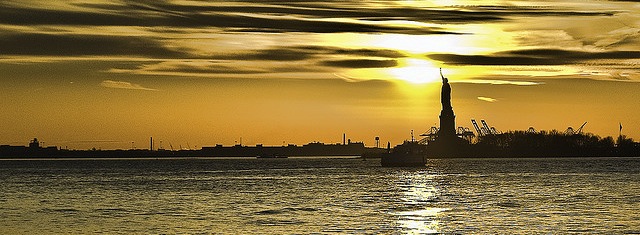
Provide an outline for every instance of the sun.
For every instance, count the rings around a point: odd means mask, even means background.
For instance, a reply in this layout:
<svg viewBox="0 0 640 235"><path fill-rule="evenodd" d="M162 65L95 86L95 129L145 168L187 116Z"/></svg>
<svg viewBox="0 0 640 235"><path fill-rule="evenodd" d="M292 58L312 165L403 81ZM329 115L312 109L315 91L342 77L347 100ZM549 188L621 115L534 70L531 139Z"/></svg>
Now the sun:
<svg viewBox="0 0 640 235"><path fill-rule="evenodd" d="M430 61L421 59L408 58L410 59L400 60L397 67L387 69L386 73L387 72L391 78L416 84L420 84L436 82L440 80L439 75L439 68Z"/></svg>
<svg viewBox="0 0 640 235"><path fill-rule="evenodd" d="M398 59L398 63L396 67L382 68L377 68L355 69L338 74L333 74L348 81L382 80L389 81L394 81L407 84L408 85L417 85L433 83L440 83L440 67L436 65L430 60L414 58L406 58L402 59Z"/></svg>
<svg viewBox="0 0 640 235"><path fill-rule="evenodd" d="M394 67L384 68L377 68L355 69L338 74L334 74L343 79L350 81L378 80L395 81L415 85L440 82L439 67L429 60L413 58L398 59L398 65Z"/></svg>

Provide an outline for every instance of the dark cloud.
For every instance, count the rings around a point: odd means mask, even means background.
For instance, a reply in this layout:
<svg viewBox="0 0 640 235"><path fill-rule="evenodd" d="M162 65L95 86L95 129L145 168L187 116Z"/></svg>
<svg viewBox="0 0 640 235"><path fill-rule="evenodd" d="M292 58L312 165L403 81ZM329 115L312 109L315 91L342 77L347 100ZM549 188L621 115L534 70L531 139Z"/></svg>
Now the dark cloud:
<svg viewBox="0 0 640 235"><path fill-rule="evenodd" d="M517 50L500 52L489 55L469 55L447 54L431 54L426 56L432 59L444 62L448 64L465 65L565 65L578 63L582 63L593 60L597 60L636 59L640 59L640 51L617 51L595 52L574 51L555 49L533 49L529 50Z"/></svg>
<svg viewBox="0 0 640 235"><path fill-rule="evenodd" d="M245 32L268 32L275 33L294 32L327 33L355 32L364 33L378 33L382 32L408 34L453 34L450 32L434 28L418 27L389 26L350 22L345 22L326 20L311 20L303 18L277 18L269 15L253 16L234 14L219 9L210 11L184 11L187 6L182 6L166 4L131 4L124 6L114 6L90 5L94 7L105 7L88 12L42 9L38 9L26 7L0 6L0 23L18 25L89 25L112 26L163 26L186 27L212 27L223 28L228 31Z"/></svg>
<svg viewBox="0 0 640 235"><path fill-rule="evenodd" d="M143 18L135 15L102 13L92 12L67 11L63 10L39 9L25 7L21 7L2 5L0 2L0 23L18 25L110 25L114 26L137 25L148 25Z"/></svg>
<svg viewBox="0 0 640 235"><path fill-rule="evenodd" d="M612 11L586 11L582 10L580 11L562 7L542 6L528 6L500 5L502 6L494 5L473 5L471 6L457 6L461 9L473 12L496 16L497 17L524 16L611 16L618 12Z"/></svg>
<svg viewBox="0 0 640 235"><path fill-rule="evenodd" d="M294 46L289 48L273 48L246 53L242 53L219 55L212 56L213 59L232 60L259 60L282 61L296 61L305 60L318 57L341 56L357 56L370 57L393 58L400 58L406 56L397 51L385 49L368 49L364 48L358 49L351 49L336 47L308 46Z"/></svg>
<svg viewBox="0 0 640 235"><path fill-rule="evenodd" d="M394 50L384 49L368 49L364 48L358 49L348 49L336 47L311 46L310 46L300 46L294 48L298 49L312 51L319 54L345 55L360 56L374 57L395 58L402 58L407 56L402 53Z"/></svg>
<svg viewBox="0 0 640 235"><path fill-rule="evenodd" d="M305 63L296 63L289 66L278 64L268 67L256 67L248 65L240 65L236 63L232 63L220 61L210 61L194 60L190 61L168 61L157 63L146 63L131 67L131 66L109 69L105 71L113 73L143 74L148 75L152 74L159 75L177 75L179 74L187 76L218 76L223 75L227 76L251 74L291 73L306 73L329 72L334 70L317 66L312 66Z"/></svg>
<svg viewBox="0 0 640 235"><path fill-rule="evenodd" d="M146 64L133 68L112 70L120 72L149 73L166 73L205 74L249 74L272 73L309 72L324 72L331 71L330 68L317 67L312 65L316 61L325 58L351 56L362 57L358 59L338 60L325 60L318 63L326 67L353 68L371 68L392 67L397 66L397 62L387 58L399 58L405 56L400 53L392 50L378 49L349 49L337 47L309 46L295 46L290 48L271 48L252 52L222 55L216 55L205 57L200 57L200 59L215 59L208 62L200 60L193 61L171 62L164 62L156 64ZM267 63L275 62L279 63L272 66L257 68L248 68L234 63L224 62L222 61L263 61ZM282 66L280 62L287 62L296 63L295 66ZM307 60L310 61L307 65Z"/></svg>
<svg viewBox="0 0 640 235"><path fill-rule="evenodd" d="M598 12L576 11L569 9L556 9L548 7L462 6L454 6L446 9L436 8L382 7L368 7L364 4L350 4L342 2L326 3L291 1L273 3L251 1L222 5L179 5L164 1L125 1L124 4L77 4L86 11L76 11L32 8L28 6L19 6L0 3L0 23L18 25L93 25L116 26L160 26L183 27L215 27L234 32L264 32L275 33L294 32L327 33L355 32L360 33L393 33L423 35L428 34L454 34L458 33L434 27L395 26L358 22L350 22L331 20L337 18L343 18L373 21L402 20L433 23L475 23L502 20L517 16L575 16L612 15L614 12Z"/></svg>
<svg viewBox="0 0 640 235"><path fill-rule="evenodd" d="M218 59L246 60L261 60L284 61L295 61L304 60L314 56L315 53L309 52L304 50L294 49L280 48L275 49L271 49L261 50L255 52L249 53L243 53L227 55L223 55L213 56L213 58Z"/></svg>
<svg viewBox="0 0 640 235"><path fill-rule="evenodd" d="M181 58L231 60L284 61L300 61L319 57L342 56L351 56L387 58L399 58L405 56L401 53L393 50L379 49L368 49L364 48L354 49L335 47L307 46L278 47L246 52L238 52L230 54L198 55L175 49L165 46L162 41L151 38L128 36L92 35L26 33L5 33L0 35L0 55L34 55L57 56L78 56L123 55L156 58Z"/></svg>
<svg viewBox="0 0 640 235"><path fill-rule="evenodd" d="M334 67L349 68L379 68L394 67L398 64L396 60L383 60L361 59L351 59L347 60L340 60L324 61L319 64L326 66Z"/></svg>
<svg viewBox="0 0 640 235"><path fill-rule="evenodd" d="M553 58L539 58L523 56L505 56L483 55L468 55L446 54L432 54L427 56L432 59L444 62L448 64L463 65L555 65L566 64L561 60Z"/></svg>
<svg viewBox="0 0 640 235"><path fill-rule="evenodd" d="M160 58L175 57L188 57L189 55L185 53L172 50L165 48L160 42L147 38L124 36L73 35L64 35L42 34L33 33L23 34L6 33L0 36L0 55L49 55L53 56L114 55L134 55Z"/></svg>
<svg viewBox="0 0 640 235"><path fill-rule="evenodd" d="M347 4L343 1L338 1L332 4L304 1L293 1L267 2L246 1L252 5L245 4L234 6L204 6L164 4L152 3L159 9L171 9L171 12L234 12L260 14L279 16L285 15L290 16L300 16L306 18L314 18L318 19L339 17L343 18L364 19L377 21L386 20L409 20L421 22L447 22L454 23L481 22L501 20L514 16L578 16L611 15L615 12L602 12L578 11L560 8L533 6L500 6L488 5L452 6L447 9L425 7L421 8L413 8L398 6L383 7L379 6L369 7L365 4Z"/></svg>

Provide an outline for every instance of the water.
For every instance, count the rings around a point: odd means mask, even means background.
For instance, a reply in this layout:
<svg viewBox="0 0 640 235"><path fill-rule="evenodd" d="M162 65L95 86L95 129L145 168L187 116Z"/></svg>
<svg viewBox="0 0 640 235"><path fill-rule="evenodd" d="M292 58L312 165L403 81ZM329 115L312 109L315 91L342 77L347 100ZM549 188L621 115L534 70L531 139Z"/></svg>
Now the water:
<svg viewBox="0 0 640 235"><path fill-rule="evenodd" d="M0 234L114 233L127 234L133 233L156 234L160 233L217 234L439 234L538 234L577 233L640 234L640 158L530 159L471 159L431 160L426 168L379 168L379 161L364 161L357 159L290 159L281 159L67 160L0 160Z"/></svg>

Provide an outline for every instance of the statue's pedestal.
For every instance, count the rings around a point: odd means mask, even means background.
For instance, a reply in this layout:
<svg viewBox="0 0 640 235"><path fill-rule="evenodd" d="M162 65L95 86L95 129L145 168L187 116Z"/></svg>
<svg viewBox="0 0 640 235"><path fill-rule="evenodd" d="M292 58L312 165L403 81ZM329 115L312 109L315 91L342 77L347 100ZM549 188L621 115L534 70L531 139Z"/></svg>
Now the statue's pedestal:
<svg viewBox="0 0 640 235"><path fill-rule="evenodd" d="M468 142L460 138L456 135L455 120L455 116L452 107L444 106L440 114L440 129L438 132L438 136L435 141L430 142L428 145L428 153L430 157L442 158L457 157L465 156L468 152L469 146Z"/></svg>
<svg viewBox="0 0 640 235"><path fill-rule="evenodd" d="M455 122L455 116L452 109L451 108L447 108L442 110L440 116L440 129L437 136L446 138L451 137L455 137L456 135Z"/></svg>
<svg viewBox="0 0 640 235"><path fill-rule="evenodd" d="M470 151L470 146L468 142L463 139L454 135L452 136L443 137L439 136L435 141L429 142L427 148L428 156L432 158L452 158L468 156Z"/></svg>

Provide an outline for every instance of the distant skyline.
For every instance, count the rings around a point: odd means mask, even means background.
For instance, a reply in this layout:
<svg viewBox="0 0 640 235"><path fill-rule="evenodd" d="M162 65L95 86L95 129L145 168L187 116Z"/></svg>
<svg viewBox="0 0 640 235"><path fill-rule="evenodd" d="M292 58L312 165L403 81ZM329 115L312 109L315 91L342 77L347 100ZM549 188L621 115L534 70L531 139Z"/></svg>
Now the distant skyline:
<svg viewBox="0 0 640 235"><path fill-rule="evenodd" d="M375 136L394 145L411 138L411 129L418 135L438 123L440 78L438 68L450 79L457 126L472 127L470 119L483 119L500 131L525 130L531 126L539 130L577 128L586 121L584 131L602 136L618 136L620 122L624 135L640 141L640 2L627 0L613 1L294 1L126 1L95 0L59 1L8 0L0 3L0 144L25 145L34 137L49 145L81 149L149 148L149 137L153 136L156 147L197 147L239 143L271 145L342 142L342 134L373 147Z"/></svg>

